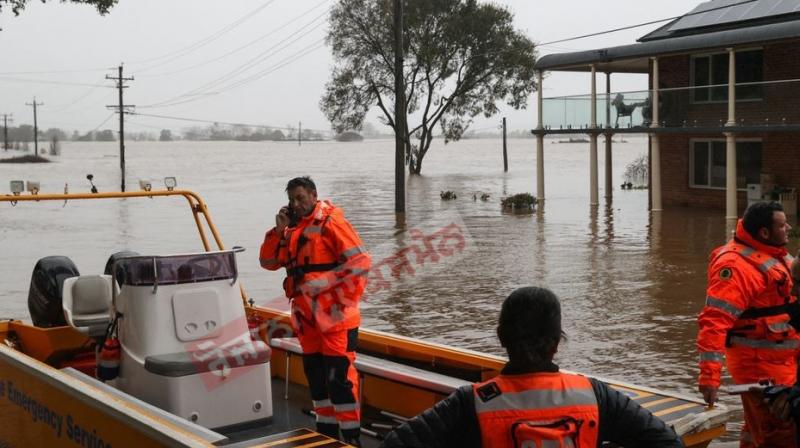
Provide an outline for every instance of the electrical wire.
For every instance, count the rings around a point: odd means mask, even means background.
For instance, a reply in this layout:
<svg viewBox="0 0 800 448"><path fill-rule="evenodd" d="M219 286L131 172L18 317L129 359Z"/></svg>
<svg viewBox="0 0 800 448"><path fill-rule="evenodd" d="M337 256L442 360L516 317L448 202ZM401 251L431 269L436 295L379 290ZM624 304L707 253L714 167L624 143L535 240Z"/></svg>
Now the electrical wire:
<svg viewBox="0 0 800 448"><path fill-rule="evenodd" d="M102 122L89 132L94 132L96 131L111 119L111 118L117 113L113 112L107 116Z"/></svg>
<svg viewBox="0 0 800 448"><path fill-rule="evenodd" d="M8 82L31 83L49 84L62 85L79 86L100 87L110 87L103 84L94 84L82 83L63 81L54 81L31 79L12 77L0 76L0 82Z"/></svg>
<svg viewBox="0 0 800 448"><path fill-rule="evenodd" d="M50 113L61 112L68 109L86 98L96 91L101 87L105 86L101 84L97 84L99 85L94 86L89 89L83 94L78 97L62 106L56 106L55 108L51 108Z"/></svg>
<svg viewBox="0 0 800 448"><path fill-rule="evenodd" d="M600 35L607 34L659 23L678 19L695 15L702 14L709 12L733 7L758 1L759 0L745 0L740 2L708 9L700 11L692 12L683 15L657 20L632 25L584 35L547 42L538 44L538 46L545 46L570 41L577 40Z"/></svg>
<svg viewBox="0 0 800 448"><path fill-rule="evenodd" d="M233 22L227 25L211 35L181 49L156 57L130 62L130 64L142 64L168 58L174 59L190 53L199 48L201 48L226 34L257 14L276 0L267 0L266 2ZM153 67L145 67L142 71L149 69Z"/></svg>
<svg viewBox="0 0 800 448"><path fill-rule="evenodd" d="M167 76L177 74L213 63L228 57L239 52L272 35L285 28L300 19L306 16L312 11L327 3L330 0L323 0L323 1L295 17L286 22L282 25L268 32L249 42L215 58L211 59L186 67L168 72L148 75L140 75L141 71L137 71L137 76L144 77L156 77ZM326 11L326 13L331 9L329 7Z"/></svg>
<svg viewBox="0 0 800 448"><path fill-rule="evenodd" d="M255 66L267 60L272 56L287 48L292 44L318 29L313 25L328 12L325 11L280 41L263 51L253 58L236 68L225 74L190 91L167 100L161 101L140 107L164 107L176 102L180 104L186 102L186 97L195 97L203 95L210 91L218 85L223 83L241 74L246 72ZM301 32L303 33L291 40L290 39ZM303 32L306 28L310 28L307 31Z"/></svg>

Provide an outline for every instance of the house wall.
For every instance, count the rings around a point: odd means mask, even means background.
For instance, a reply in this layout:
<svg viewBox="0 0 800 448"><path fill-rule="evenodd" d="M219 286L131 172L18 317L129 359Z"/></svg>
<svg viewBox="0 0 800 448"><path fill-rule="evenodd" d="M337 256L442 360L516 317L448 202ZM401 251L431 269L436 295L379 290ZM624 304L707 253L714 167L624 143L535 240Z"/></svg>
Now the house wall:
<svg viewBox="0 0 800 448"><path fill-rule="evenodd" d="M690 140L695 139L724 139L724 134L660 135L662 178L662 198L664 205L701 207L725 210L725 189L691 188L689 184L689 170ZM738 135L738 138L759 138L762 142L762 173L773 174L777 185L800 190L800 133L776 132L766 132L752 135ZM788 123L800 124L800 82L779 84L765 87L763 101L737 102L737 121L744 119L744 124L765 124L768 118L770 124L780 124L785 117ZM705 125L727 122L727 103L713 103L693 104L686 93L680 99L679 94L666 92L660 96L664 99L660 112L667 126L691 126L695 123ZM797 49L798 41L764 45L764 81L800 79L800 53ZM688 87L691 81L691 70L690 55L659 57L660 88ZM737 195L740 215L747 205L746 193L742 191Z"/></svg>
<svg viewBox="0 0 800 448"><path fill-rule="evenodd" d="M690 140L695 139L719 139L725 137L720 134L699 134L695 135L660 135L662 178L662 198L664 205L700 207L725 210L725 189L696 188L690 187L689 172ZM761 134L741 135L740 138L759 138L762 142L762 173L774 175L776 185L800 190L800 133L763 133ZM738 195L739 213L743 212L747 204L746 192L740 191Z"/></svg>

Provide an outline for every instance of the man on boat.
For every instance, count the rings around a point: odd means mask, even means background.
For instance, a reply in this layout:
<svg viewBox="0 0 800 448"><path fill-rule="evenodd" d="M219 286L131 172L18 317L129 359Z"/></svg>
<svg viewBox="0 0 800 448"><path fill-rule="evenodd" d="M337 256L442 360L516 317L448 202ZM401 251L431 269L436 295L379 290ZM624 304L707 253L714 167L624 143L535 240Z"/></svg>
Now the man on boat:
<svg viewBox="0 0 800 448"><path fill-rule="evenodd" d="M358 444L360 431L360 412L358 400L358 376L354 364L360 318L358 304L365 287L371 261L358 234L344 216L343 211L328 201L318 201L315 183L308 176L291 179L286 188L290 204L281 208L275 217L276 225L267 232L260 253L260 266L270 270L286 268L287 276L284 282L284 290L291 303L291 319L293 328L303 349L303 365L308 382L319 432L339 439L339 429L345 442Z"/></svg>
<svg viewBox="0 0 800 448"><path fill-rule="evenodd" d="M725 245L714 250L710 257L706 303L698 318L699 330L697 342L700 358L699 390L708 404L716 403L722 365L724 360L735 384L747 384L769 379L780 385L792 386L796 381L800 336L794 327L797 305L796 299L792 295L793 282L790 272L792 258L785 249L790 228L781 204L775 202L759 202L751 205L737 224L734 238ZM741 432L740 447L795 447L795 424L773 417L759 393L747 392L742 395L745 422Z"/></svg>
<svg viewBox="0 0 800 448"><path fill-rule="evenodd" d="M527 447L562 446L595 447L605 440L630 448L671 448L684 446L678 436L662 421L618 391L595 379L561 372L552 360L563 337L560 304L555 294L544 288L526 287L515 290L502 304L497 331L499 340L508 353L509 361L498 376L488 381L460 388L447 398L401 426L387 436L383 447Z"/></svg>

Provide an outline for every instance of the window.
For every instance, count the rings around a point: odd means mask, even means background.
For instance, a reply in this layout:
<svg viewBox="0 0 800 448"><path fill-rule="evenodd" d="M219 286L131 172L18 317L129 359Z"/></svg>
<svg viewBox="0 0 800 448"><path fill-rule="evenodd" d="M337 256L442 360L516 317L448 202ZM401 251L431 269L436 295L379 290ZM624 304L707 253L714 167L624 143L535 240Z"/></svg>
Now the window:
<svg viewBox="0 0 800 448"><path fill-rule="evenodd" d="M693 89L693 102L719 102L726 101L728 96L728 73L729 59L728 52L710 55L692 57L692 72L693 86L701 86L718 85L714 87ZM737 85L744 83L763 82L763 50L736 51L736 100L746 100L761 99L763 95L761 85Z"/></svg>
<svg viewBox="0 0 800 448"><path fill-rule="evenodd" d="M726 142L722 140L714 140L712 141L694 141L691 146L690 161L690 187L726 188ZM737 170L737 189L745 189L747 184L760 182L762 143L758 141L739 141L736 146Z"/></svg>

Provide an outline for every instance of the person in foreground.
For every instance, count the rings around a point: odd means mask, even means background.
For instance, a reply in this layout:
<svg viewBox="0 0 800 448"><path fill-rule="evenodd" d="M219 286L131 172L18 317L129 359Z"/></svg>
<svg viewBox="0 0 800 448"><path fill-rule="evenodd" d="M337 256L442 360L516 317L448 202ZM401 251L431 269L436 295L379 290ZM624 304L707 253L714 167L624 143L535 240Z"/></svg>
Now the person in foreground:
<svg viewBox="0 0 800 448"><path fill-rule="evenodd" d="M613 442L629 448L664 448L683 447L681 440L666 424L623 394L592 378L560 372L553 359L563 336L560 303L554 293L544 288L524 287L514 291L503 303L500 313L497 335L509 358L500 375L489 381L459 388L447 398L391 432L381 446L388 448L403 447L522 447L562 446L599 447L603 441Z"/></svg>
<svg viewBox="0 0 800 448"><path fill-rule="evenodd" d="M790 270L792 258L786 251L790 226L781 205L776 202L757 202L748 207L742 219L738 221L734 238L711 253L708 271L708 282L705 305L698 318L697 345L700 357L698 387L707 403L712 404L717 400L722 364L726 362L728 370L735 384L749 384L771 379L776 385L792 386L797 378L797 357L800 346L800 336L795 328L797 324L797 301L792 295L793 282ZM744 392L741 397L744 411L744 422L740 438L740 448L760 447L781 448L795 447L795 424L773 417L759 392Z"/></svg>
<svg viewBox="0 0 800 448"><path fill-rule="evenodd" d="M354 364L360 322L359 301L364 290L371 261L358 234L346 219L342 210L328 201L318 201L315 183L308 177L298 177L289 181L286 188L290 204L281 208L275 218L276 225L266 233L260 252L260 265L269 270L286 268L287 276L284 282L285 295L291 300L291 323L303 351L303 364L313 404L317 431L337 439L341 430L343 440L358 447L360 443L360 417L358 376Z"/></svg>

